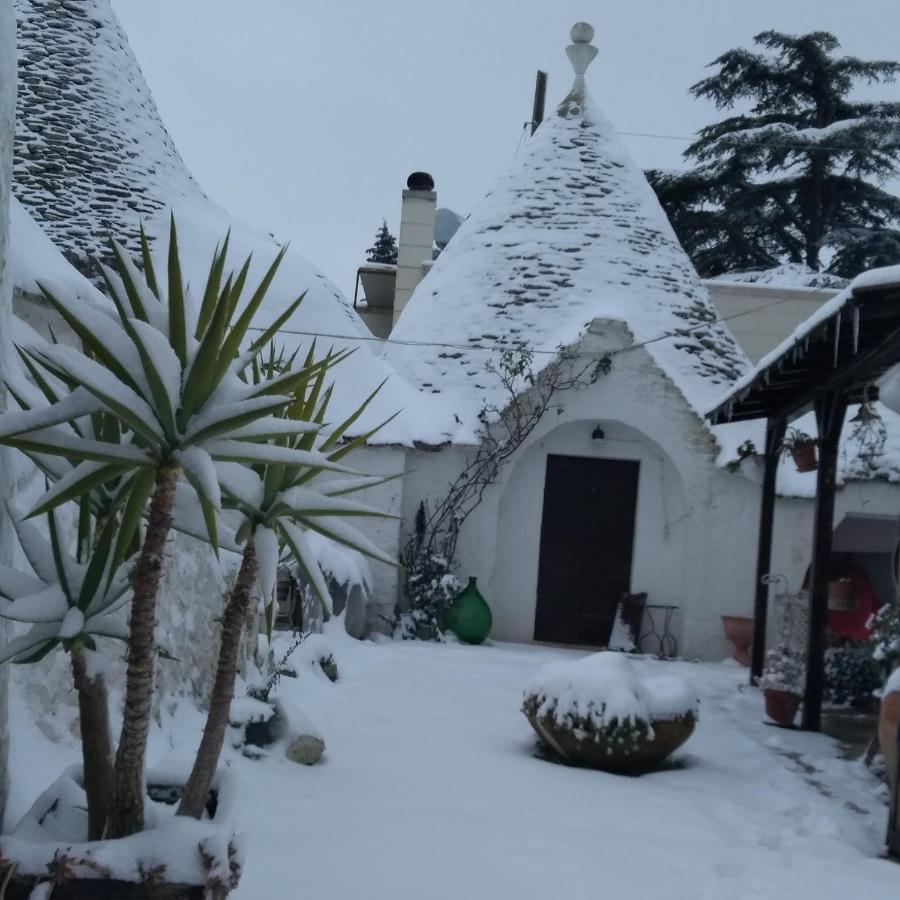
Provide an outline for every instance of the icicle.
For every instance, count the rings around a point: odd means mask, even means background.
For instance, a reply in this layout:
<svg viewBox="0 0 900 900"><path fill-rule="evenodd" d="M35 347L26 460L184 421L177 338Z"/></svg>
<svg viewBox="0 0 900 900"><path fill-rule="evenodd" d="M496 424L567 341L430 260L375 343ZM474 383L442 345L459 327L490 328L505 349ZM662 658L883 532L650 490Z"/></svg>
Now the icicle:
<svg viewBox="0 0 900 900"><path fill-rule="evenodd" d="M809 343L810 339L808 335L804 338L803 345L803 350L804 354L808 353L809 349Z"/></svg>
<svg viewBox="0 0 900 900"><path fill-rule="evenodd" d="M853 350L854 356L858 351L859 328L860 324L860 310L859 306L853 306Z"/></svg>
<svg viewBox="0 0 900 900"><path fill-rule="evenodd" d="M796 364L797 362L798 350L798 346L795 344L793 348L792 347L791 358L792 364Z"/></svg>
<svg viewBox="0 0 900 900"><path fill-rule="evenodd" d="M733 416L734 403L733 399L729 399L727 403L726 410L726 416L730 422Z"/></svg>
<svg viewBox="0 0 900 900"><path fill-rule="evenodd" d="M841 326L842 313L839 310L835 319L835 327L833 343L833 367L836 368L838 364L839 350L839 345Z"/></svg>

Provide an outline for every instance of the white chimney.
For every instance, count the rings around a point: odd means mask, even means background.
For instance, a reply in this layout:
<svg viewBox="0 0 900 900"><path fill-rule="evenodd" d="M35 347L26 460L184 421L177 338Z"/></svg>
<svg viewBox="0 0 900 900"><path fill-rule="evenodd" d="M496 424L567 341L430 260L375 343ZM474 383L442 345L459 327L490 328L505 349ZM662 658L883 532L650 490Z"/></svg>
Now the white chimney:
<svg viewBox="0 0 900 900"><path fill-rule="evenodd" d="M434 190L434 179L426 172L413 172L407 180L407 189L403 191L393 312L393 323L397 321L414 290L427 271L432 259L437 196Z"/></svg>

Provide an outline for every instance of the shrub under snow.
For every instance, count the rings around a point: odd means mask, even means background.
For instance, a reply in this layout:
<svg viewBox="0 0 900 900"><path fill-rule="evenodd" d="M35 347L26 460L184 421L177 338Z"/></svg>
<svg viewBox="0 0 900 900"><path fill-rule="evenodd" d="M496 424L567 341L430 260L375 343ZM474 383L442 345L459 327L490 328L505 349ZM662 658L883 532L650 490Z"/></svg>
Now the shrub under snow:
<svg viewBox="0 0 900 900"><path fill-rule="evenodd" d="M525 690L525 705L534 709L538 716L551 715L560 726L571 726L589 721L598 729L615 724L650 724L655 721L670 720L697 713L698 703L696 695L684 679L670 675L639 676L626 656L616 652L604 651L577 660L551 664L541 669Z"/></svg>

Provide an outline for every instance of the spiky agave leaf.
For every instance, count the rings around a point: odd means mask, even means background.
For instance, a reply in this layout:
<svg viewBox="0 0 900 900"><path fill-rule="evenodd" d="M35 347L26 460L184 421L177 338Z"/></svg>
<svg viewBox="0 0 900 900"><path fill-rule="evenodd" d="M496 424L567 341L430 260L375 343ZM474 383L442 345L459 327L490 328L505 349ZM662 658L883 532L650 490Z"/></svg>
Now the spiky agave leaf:
<svg viewBox="0 0 900 900"><path fill-rule="evenodd" d="M245 465L311 465L340 472L350 469L292 442L270 442L270 438L317 431L320 423L302 421L296 416L275 422L285 407L295 402L295 390L342 358L339 353L254 383L238 377L243 366L296 310L302 295L254 340L248 338L250 327L278 270L285 251L281 250L245 301L249 259L236 275L225 275L228 239L214 252L199 310L194 309L184 280L175 221L171 221L164 293L156 274L145 235L141 237L144 269L142 273L119 244L112 242L113 267L103 274L117 313L109 315L41 284L45 297L83 342L84 350L44 343L23 348L23 358L50 403L0 416L0 443L17 448L37 459L60 457L70 466L55 475L64 481L39 500L35 512L47 512L87 491L115 492L125 482L130 492L125 503L129 524L147 498L150 473L162 466L204 458L237 461ZM195 464L186 473L198 489L211 543L216 544L217 491L196 480L199 470ZM85 434L78 424L88 415L97 419L98 425ZM121 541L117 540L117 558L123 558Z"/></svg>
<svg viewBox="0 0 900 900"><path fill-rule="evenodd" d="M74 558L63 546L56 512L47 514L48 537L43 536L33 523L21 518L13 507L7 503L7 510L26 558L35 573L30 575L0 565L0 618L33 625L29 631L0 647L0 663L7 661L24 663L39 661L56 647L93 646L93 638L99 636L125 639L124 626L113 619L111 615L130 601L129 566L123 566L110 573L113 557L111 550L112 537L118 523L110 519L84 562Z"/></svg>

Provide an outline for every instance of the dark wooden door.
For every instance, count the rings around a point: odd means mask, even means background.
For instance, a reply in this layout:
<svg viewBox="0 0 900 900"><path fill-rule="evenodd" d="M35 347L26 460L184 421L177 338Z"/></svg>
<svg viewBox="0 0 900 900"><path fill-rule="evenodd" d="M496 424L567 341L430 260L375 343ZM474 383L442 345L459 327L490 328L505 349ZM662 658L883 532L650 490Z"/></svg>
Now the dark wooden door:
<svg viewBox="0 0 900 900"><path fill-rule="evenodd" d="M550 455L547 460L542 519L535 627L535 640L603 646L608 642L619 599L630 587L639 468L639 462Z"/></svg>

